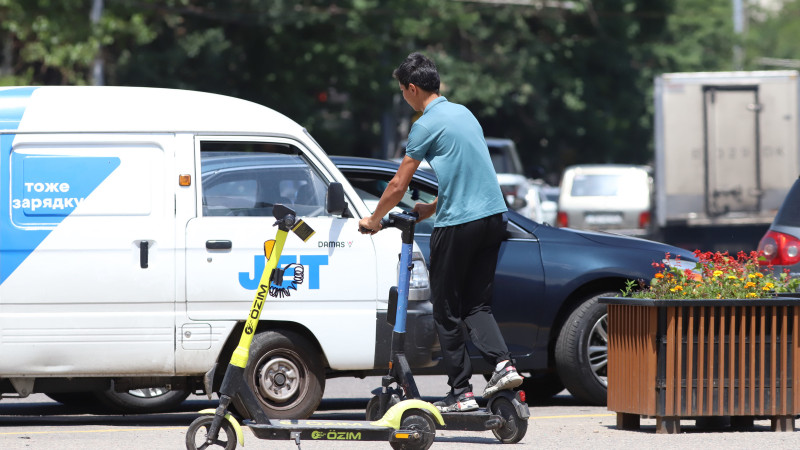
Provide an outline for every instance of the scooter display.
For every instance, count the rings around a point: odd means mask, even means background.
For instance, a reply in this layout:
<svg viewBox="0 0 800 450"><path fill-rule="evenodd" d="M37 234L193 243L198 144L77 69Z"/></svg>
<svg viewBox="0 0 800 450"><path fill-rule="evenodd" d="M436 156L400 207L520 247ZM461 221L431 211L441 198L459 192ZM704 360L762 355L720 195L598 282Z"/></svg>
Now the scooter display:
<svg viewBox="0 0 800 450"><path fill-rule="evenodd" d="M301 439L321 440L376 441L387 440L394 449L421 450L428 449L435 439L436 425L443 426L444 422L440 413L434 406L417 398L401 401L386 410L381 417L371 421L316 420L272 420L260 406L257 398L245 381L244 372L248 360L250 347L271 284L282 284L283 271L277 266L289 231L294 232L302 241L307 241L314 233L310 226L296 216L295 212L284 205L276 204L273 208L273 215L277 220L274 225L278 227L275 240L265 242L264 247L267 263L261 277L257 293L247 317L240 341L232 356L223 378L219 394L220 399L218 408L200 411L202 415L191 423L186 435L186 450L194 450L220 447L229 450L235 449L237 444L244 445L242 428L231 410L231 404L244 419L242 423L248 427L257 438L275 440L293 440L300 449ZM396 314L402 315L399 307Z"/></svg>
<svg viewBox="0 0 800 450"><path fill-rule="evenodd" d="M390 213L388 223L384 220L382 224L399 228L402 232L402 250L400 260L399 286L390 293L388 320L393 326L391 359L389 363L389 373L382 378L382 387L373 391L374 396L367 405L366 414L367 420L374 420L398 404L409 399L421 399L420 395L404 352L405 323L408 297L415 224L418 217L413 213ZM476 431L491 430L497 439L504 443L517 443L525 436L530 415L522 390L502 390L490 398L486 408L468 412L451 412L441 413L445 423L438 424L447 430Z"/></svg>

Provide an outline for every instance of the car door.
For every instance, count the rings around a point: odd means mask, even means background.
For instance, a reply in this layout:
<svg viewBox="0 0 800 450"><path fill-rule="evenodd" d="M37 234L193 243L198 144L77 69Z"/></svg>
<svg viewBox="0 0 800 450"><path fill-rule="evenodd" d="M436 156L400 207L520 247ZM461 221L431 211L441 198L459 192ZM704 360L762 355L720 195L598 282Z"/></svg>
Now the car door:
<svg viewBox="0 0 800 450"><path fill-rule="evenodd" d="M174 234L174 179L171 175L173 137L168 135L76 134L18 134L11 146L2 148L3 167L2 185L11 203L3 203L0 224L0 297L2 301L0 352L0 374L71 376L78 374L174 374L175 247Z"/></svg>
<svg viewBox="0 0 800 450"><path fill-rule="evenodd" d="M290 233L278 264L285 269L283 285L274 286L260 319L299 323L311 331L324 349L333 343L342 348L349 347L346 358L371 360L375 342L375 303L377 287L374 248L371 237L358 233L357 219L330 215L326 210L325 202L330 175L321 170L308 150L298 141L282 138L230 137L197 138L196 146L197 172L201 174L198 198L198 215L187 222L186 233L187 313L192 320L238 320L246 316L256 291L265 265L264 242L274 238L277 230L272 212L274 205L281 204L293 209L316 232L306 243Z"/></svg>
<svg viewBox="0 0 800 450"><path fill-rule="evenodd" d="M509 236L501 245L495 279L493 313L513 356L520 361L526 358L525 367L531 366L535 360L544 367L547 360L547 335L542 333L540 340L540 330L544 327L546 333L550 325L537 320L537 312L549 307L544 297L545 291L544 274L539 241L531 231L537 224L514 213L509 213ZM380 196L395 172L393 168L360 166L339 164L340 169L367 205L373 210ZM412 210L416 202L431 203L437 194L437 187L433 178L418 171L396 209ZM430 237L433 230L436 215L418 223L415 232L415 240L426 259L430 262ZM476 348L470 345L470 352L479 364L483 361Z"/></svg>

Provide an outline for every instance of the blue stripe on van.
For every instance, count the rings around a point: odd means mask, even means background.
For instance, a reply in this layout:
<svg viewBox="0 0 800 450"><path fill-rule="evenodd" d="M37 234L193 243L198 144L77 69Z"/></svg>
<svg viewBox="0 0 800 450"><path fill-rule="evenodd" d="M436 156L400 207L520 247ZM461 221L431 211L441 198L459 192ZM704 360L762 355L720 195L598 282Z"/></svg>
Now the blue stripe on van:
<svg viewBox="0 0 800 450"><path fill-rule="evenodd" d="M77 157L64 157L41 155L21 155L12 153L15 134L0 134L0 285L4 282L41 243L57 225L77 207L77 201L89 196L119 165L119 158ZM31 96L37 87L0 89L0 130L17 130Z"/></svg>
<svg viewBox="0 0 800 450"><path fill-rule="evenodd" d="M0 137L0 194L0 248L0 285L4 282L8 277L42 240L49 234L49 230L33 230L29 233L22 234L15 230L11 222L10 175L9 167L12 147L15 135L3 134ZM0 129L9 130L17 130L30 97L36 88L31 86L24 88L13 88L0 90ZM31 249L27 251L21 249Z"/></svg>

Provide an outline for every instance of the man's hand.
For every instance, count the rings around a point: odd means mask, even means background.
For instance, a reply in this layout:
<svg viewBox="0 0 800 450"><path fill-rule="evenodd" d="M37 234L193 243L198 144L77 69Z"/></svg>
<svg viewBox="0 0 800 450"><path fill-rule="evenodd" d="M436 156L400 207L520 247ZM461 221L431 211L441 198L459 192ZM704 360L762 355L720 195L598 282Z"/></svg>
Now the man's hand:
<svg viewBox="0 0 800 450"><path fill-rule="evenodd" d="M376 219L372 216L363 218L359 222L359 233L373 235L382 229L380 219Z"/></svg>
<svg viewBox="0 0 800 450"><path fill-rule="evenodd" d="M432 216L436 211L436 200L432 203L416 203L414 207L413 211L419 213L419 218L417 222L424 220Z"/></svg>

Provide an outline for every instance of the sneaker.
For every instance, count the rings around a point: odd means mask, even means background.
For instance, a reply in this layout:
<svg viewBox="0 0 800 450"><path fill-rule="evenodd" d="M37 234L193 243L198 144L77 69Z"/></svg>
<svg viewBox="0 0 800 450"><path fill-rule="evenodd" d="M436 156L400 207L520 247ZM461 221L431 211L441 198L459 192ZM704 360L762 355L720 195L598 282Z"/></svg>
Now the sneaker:
<svg viewBox="0 0 800 450"><path fill-rule="evenodd" d="M523 377L519 374L509 360L501 370L495 371L487 384L483 393L483 398L488 398L494 395L501 390L516 388L523 383Z"/></svg>
<svg viewBox="0 0 800 450"><path fill-rule="evenodd" d="M445 398L432 404L441 412L462 412L471 411L479 409L479 406L472 392L468 392L455 396L451 391Z"/></svg>

